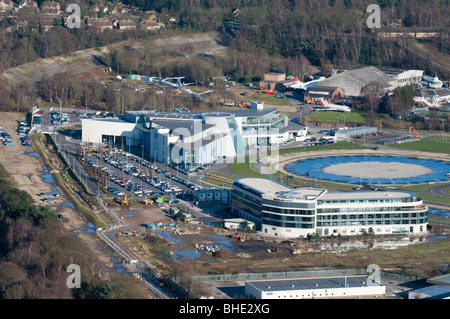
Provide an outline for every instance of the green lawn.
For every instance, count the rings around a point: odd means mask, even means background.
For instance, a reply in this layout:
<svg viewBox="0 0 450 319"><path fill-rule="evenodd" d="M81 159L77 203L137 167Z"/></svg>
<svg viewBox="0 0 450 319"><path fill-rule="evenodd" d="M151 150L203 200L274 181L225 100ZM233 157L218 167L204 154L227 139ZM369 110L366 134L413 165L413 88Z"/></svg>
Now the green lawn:
<svg viewBox="0 0 450 319"><path fill-rule="evenodd" d="M443 197L431 195L426 194L422 193L417 193L417 195L423 199L423 200L435 203L439 203L449 205L450 203L450 198L448 197Z"/></svg>
<svg viewBox="0 0 450 319"><path fill-rule="evenodd" d="M389 144L388 146L405 149L423 151L432 152L445 153L450 154L450 142L446 141L431 140L427 139L421 139L423 140L399 144Z"/></svg>
<svg viewBox="0 0 450 319"><path fill-rule="evenodd" d="M279 154L281 155L293 153L307 152L312 151L328 150L347 149L369 149L369 147L364 146L353 143L343 142L335 142L337 143L323 145L307 146L303 146L287 148L280 148L279 150Z"/></svg>
<svg viewBox="0 0 450 319"><path fill-rule="evenodd" d="M429 188L444 185L450 185L450 183L449 182L445 182L443 183L426 184L410 185L398 186L401 187L401 188L416 191L424 191ZM450 190L450 187L449 189L446 190Z"/></svg>
<svg viewBox="0 0 450 319"><path fill-rule="evenodd" d="M275 94L255 93L250 96L251 100L255 100L261 102L268 103L266 104L281 105L288 105L290 104L289 100L285 97L286 98L277 98Z"/></svg>
<svg viewBox="0 0 450 319"><path fill-rule="evenodd" d="M337 121L342 122L365 123L366 119L364 113L352 110L351 112L347 113L340 112L334 111L320 111L312 113L306 117L309 122L310 121L333 122Z"/></svg>

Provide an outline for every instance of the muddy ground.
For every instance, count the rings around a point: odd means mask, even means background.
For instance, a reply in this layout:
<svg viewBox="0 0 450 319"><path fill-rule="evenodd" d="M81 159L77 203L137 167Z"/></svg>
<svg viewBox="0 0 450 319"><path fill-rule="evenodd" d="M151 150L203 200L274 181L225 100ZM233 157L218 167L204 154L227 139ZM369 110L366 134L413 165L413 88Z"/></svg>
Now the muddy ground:
<svg viewBox="0 0 450 319"><path fill-rule="evenodd" d="M50 172L44 164L38 153L31 147L26 147L21 145L20 136L16 132L19 120L25 120L25 114L1 112L0 115L0 126L12 136L12 146L6 146L0 143L0 162L8 172L16 187L26 191L31 195L38 205L47 205L53 208L57 214L63 214L63 224L68 231L81 238L95 253L99 261L104 262L105 268L116 267L115 261L111 253L97 238L87 231L88 226L85 219L73 206L71 202L57 186L54 182ZM62 168L54 162L57 168Z"/></svg>

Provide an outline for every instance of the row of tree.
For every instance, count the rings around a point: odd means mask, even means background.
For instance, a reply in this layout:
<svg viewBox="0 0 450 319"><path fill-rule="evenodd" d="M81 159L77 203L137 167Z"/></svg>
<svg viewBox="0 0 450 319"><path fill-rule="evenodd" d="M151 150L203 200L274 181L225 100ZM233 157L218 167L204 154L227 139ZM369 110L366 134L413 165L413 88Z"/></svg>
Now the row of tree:
<svg viewBox="0 0 450 319"><path fill-rule="evenodd" d="M52 209L47 206L36 205L32 197L26 192L15 187L6 175L4 168L0 167L0 287L0 299L67 299L78 298L83 299L146 298L145 290L140 283L125 276L113 275L105 273L105 267L79 239L66 231ZM77 264L81 270L81 288L68 288L67 281L69 274L66 267L71 264Z"/></svg>

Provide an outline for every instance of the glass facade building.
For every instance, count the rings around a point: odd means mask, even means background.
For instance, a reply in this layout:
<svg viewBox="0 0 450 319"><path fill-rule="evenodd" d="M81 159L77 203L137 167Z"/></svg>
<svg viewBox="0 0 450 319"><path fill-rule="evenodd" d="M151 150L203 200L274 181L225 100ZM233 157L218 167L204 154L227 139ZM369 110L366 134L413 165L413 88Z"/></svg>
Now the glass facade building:
<svg viewBox="0 0 450 319"><path fill-rule="evenodd" d="M301 188L295 189L272 180L263 178L240 178L235 181L231 193L232 212L238 216L253 221L256 225L258 230L269 235L289 238L300 237L315 233L322 236L337 235L358 235L366 233L381 234L410 233L422 233L426 232L428 220L428 209L423 203L422 199L412 193L403 191L361 191L329 193L326 189L310 188Z"/></svg>

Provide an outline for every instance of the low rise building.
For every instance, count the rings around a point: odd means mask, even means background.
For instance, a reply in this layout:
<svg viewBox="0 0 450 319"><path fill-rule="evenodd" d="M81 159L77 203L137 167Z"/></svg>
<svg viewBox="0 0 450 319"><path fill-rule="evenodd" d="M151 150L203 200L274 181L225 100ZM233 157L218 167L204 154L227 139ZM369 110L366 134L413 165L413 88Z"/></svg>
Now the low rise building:
<svg viewBox="0 0 450 319"><path fill-rule="evenodd" d="M316 299L335 298L367 296L376 296L385 295L386 291L386 287L382 284L375 281L370 276L346 276L344 277L327 277L299 279L267 280L261 281L249 281L245 282L245 293L249 299Z"/></svg>
<svg viewBox="0 0 450 319"><path fill-rule="evenodd" d="M286 80L286 75L283 73L271 72L264 74L264 80L263 80L259 82L259 86L261 89L276 90L281 90L288 86L294 84L294 80Z"/></svg>

